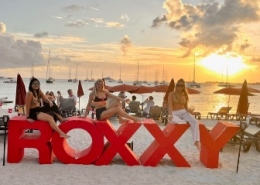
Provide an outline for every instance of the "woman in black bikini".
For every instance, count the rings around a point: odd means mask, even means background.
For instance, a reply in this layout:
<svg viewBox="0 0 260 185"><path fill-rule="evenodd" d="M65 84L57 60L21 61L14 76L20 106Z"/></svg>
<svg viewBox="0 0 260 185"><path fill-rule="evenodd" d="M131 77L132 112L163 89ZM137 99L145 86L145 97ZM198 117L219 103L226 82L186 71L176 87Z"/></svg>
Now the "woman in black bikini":
<svg viewBox="0 0 260 185"><path fill-rule="evenodd" d="M57 119L61 122L67 121L61 117L60 114L59 110L56 104L47 98L46 97L43 93L40 88L40 83L38 79L34 78L32 78L29 84L29 90L26 95L26 112L27 120L31 123L35 122L34 121L34 120L38 120L45 121L49 123L50 127L60 134L60 137L68 138L71 136L66 135L56 124ZM40 99L42 99L46 104L42 107L40 107Z"/></svg>
<svg viewBox="0 0 260 185"><path fill-rule="evenodd" d="M126 113L121 107L120 101L122 102L126 101L120 97L114 95L104 88L104 81L100 79L99 79L95 82L94 86L93 91L90 93L88 103L86 107L86 112L84 116L85 117L86 117L91 106L91 105L95 107L96 111L96 116L97 120L104 120L109 118L115 114L118 114L119 119L119 123L122 123L129 120L123 119L126 118L135 122L143 121L142 120L142 119L137 118ZM116 99L118 101L117 103L113 103L113 106L110 106L107 110L106 106L106 102L108 96L109 97Z"/></svg>

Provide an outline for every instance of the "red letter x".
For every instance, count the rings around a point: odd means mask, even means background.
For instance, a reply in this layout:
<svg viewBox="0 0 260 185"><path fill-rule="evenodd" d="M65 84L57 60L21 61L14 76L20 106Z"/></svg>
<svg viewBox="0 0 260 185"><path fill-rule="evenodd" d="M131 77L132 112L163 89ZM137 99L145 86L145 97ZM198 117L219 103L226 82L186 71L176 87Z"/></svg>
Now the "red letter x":
<svg viewBox="0 0 260 185"><path fill-rule="evenodd" d="M156 166L167 152L168 156L169 155L175 165L179 167L191 167L188 163L180 153L174 146L175 142L180 138L187 129L189 126L189 124L169 124L165 127L163 131L162 131L154 120L148 119L150 120L145 120L144 126L146 127L148 131L152 134L155 139L140 157L140 161L142 165L147 166Z"/></svg>
<svg viewBox="0 0 260 185"><path fill-rule="evenodd" d="M109 121L97 121L95 123L100 131L104 134L108 141L109 142L105 145L107 146L104 150L104 152L95 163L95 165L108 165L116 154L119 153L127 165L131 166L134 165L140 165L137 157L128 146L126 143L131 137L138 129L141 125L140 123L125 123L121 125L117 131L115 130Z"/></svg>

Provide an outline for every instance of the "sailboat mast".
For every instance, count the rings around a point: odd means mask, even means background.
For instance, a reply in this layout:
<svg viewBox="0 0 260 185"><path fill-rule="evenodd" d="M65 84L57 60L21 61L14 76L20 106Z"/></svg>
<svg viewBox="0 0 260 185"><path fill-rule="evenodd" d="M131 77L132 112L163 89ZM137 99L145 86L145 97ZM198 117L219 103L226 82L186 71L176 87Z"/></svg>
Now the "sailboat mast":
<svg viewBox="0 0 260 185"><path fill-rule="evenodd" d="M32 79L34 76L34 63L32 62L31 75Z"/></svg>
<svg viewBox="0 0 260 185"><path fill-rule="evenodd" d="M193 82L195 82L195 52L194 54L194 60L193 73Z"/></svg>
<svg viewBox="0 0 260 185"><path fill-rule="evenodd" d="M139 62L138 60L137 73L137 82L139 82Z"/></svg>
<svg viewBox="0 0 260 185"><path fill-rule="evenodd" d="M226 82L228 85L228 66L226 66Z"/></svg>
<svg viewBox="0 0 260 185"><path fill-rule="evenodd" d="M121 64L120 66L120 81L121 79Z"/></svg>
<svg viewBox="0 0 260 185"><path fill-rule="evenodd" d="M48 61L46 73L46 78L48 79L50 76L50 48L49 50Z"/></svg>

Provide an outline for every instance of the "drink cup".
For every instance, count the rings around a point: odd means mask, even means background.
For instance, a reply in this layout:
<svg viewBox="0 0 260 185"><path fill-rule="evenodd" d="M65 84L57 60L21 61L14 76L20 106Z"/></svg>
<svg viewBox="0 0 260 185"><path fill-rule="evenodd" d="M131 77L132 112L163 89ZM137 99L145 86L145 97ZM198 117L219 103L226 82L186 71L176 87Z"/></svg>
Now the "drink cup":
<svg viewBox="0 0 260 185"><path fill-rule="evenodd" d="M8 113L12 113L12 108L8 108Z"/></svg>
<svg viewBox="0 0 260 185"><path fill-rule="evenodd" d="M194 112L195 108L195 106L190 106L189 109L191 112Z"/></svg>

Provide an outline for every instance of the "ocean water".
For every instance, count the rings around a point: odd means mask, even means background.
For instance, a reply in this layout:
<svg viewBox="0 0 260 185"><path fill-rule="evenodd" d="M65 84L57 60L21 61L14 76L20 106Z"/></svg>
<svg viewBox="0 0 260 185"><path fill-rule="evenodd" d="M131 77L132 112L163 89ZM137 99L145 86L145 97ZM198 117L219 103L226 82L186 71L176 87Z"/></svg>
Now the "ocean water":
<svg viewBox="0 0 260 185"><path fill-rule="evenodd" d="M230 113L235 113L236 111L239 96L231 95L229 99L229 95L217 94L212 93L221 88L216 85L218 84L208 83L202 83L200 88L196 89L202 93L192 95L194 94L189 95L190 100L189 103L190 106L195 106L195 111L201 112L202 116L206 116L208 112L214 112L218 111L220 107L224 106L228 106L228 100L229 100L229 106L232 107ZM71 88L76 96L78 83L68 82L65 80L57 80L52 84L47 84L44 79L39 79L41 83L40 87L44 93L47 91L53 91L56 95L59 89L64 98L68 98L67 90ZM1 107L5 109L14 107L15 98L16 84L14 83L3 83L4 79L0 79L0 97L8 97L8 100L13 100L13 103L3 104ZM152 92L154 93L142 94L143 95L126 93L127 98L131 98L132 94L136 96L138 101L144 101L150 95L154 97L155 104L161 106L163 101L164 93ZM82 85L84 92L84 96L81 97L77 107L81 109L85 107L87 103L89 94L91 91L88 89L94 86L94 82L85 82L83 79ZM256 114L260 114L260 94L255 93L256 96L249 96L249 100L250 104L249 108L249 112ZM23 79L27 90L28 89L29 79ZM106 82L107 85L111 86L118 85L116 82ZM251 85L249 86L260 90L260 85ZM127 84L133 84L130 82L124 82ZM118 91L112 94L118 95ZM241 85L237 85L236 87L241 87Z"/></svg>

